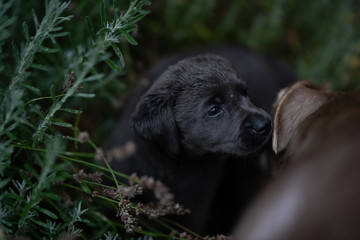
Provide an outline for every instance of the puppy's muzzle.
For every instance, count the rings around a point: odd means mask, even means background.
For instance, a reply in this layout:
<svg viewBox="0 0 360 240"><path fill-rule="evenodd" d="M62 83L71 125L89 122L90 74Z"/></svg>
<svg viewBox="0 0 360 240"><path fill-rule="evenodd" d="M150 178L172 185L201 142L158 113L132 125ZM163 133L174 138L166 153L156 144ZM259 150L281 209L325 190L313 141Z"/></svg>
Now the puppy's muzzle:
<svg viewBox="0 0 360 240"><path fill-rule="evenodd" d="M246 118L243 124L243 128L250 133L256 137L257 136L268 136L270 133L272 129L272 124L271 120L267 117L259 114L255 114Z"/></svg>

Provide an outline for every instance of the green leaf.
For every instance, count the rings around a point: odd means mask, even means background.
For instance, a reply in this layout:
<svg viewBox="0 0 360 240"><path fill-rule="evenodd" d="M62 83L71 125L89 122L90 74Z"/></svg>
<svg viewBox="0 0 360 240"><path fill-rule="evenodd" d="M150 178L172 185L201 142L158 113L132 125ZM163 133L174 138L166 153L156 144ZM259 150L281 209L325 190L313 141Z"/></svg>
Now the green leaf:
<svg viewBox="0 0 360 240"><path fill-rule="evenodd" d="M115 71L120 72L122 71L122 68L118 67L111 59L106 59L105 61L109 67Z"/></svg>
<svg viewBox="0 0 360 240"><path fill-rule="evenodd" d="M50 36L53 43L55 44L56 42L55 38L62 37L70 35L70 32L62 32L58 33L53 33L48 35Z"/></svg>
<svg viewBox="0 0 360 240"><path fill-rule="evenodd" d="M58 219L58 216L52 212L46 209L39 207L36 208L36 209L49 217L54 219Z"/></svg>
<svg viewBox="0 0 360 240"><path fill-rule="evenodd" d="M147 0L142 0L144 1L141 1L137 7L141 9L144 5L151 5L151 1Z"/></svg>
<svg viewBox="0 0 360 240"><path fill-rule="evenodd" d="M135 31L134 30L138 27L135 25L130 25L126 26L125 24L124 29L124 31L129 32Z"/></svg>
<svg viewBox="0 0 360 240"><path fill-rule="evenodd" d="M88 30L92 39L93 39L95 42L96 38L93 26L91 20L89 16L86 16L85 20L87 25Z"/></svg>
<svg viewBox="0 0 360 240"><path fill-rule="evenodd" d="M22 169L19 171L19 175L23 178L21 179L25 180L26 184L29 186L30 186L34 183L30 180L28 175L30 175L29 172L23 169Z"/></svg>
<svg viewBox="0 0 360 240"><path fill-rule="evenodd" d="M98 74L90 76L84 79L84 81L90 81L88 82L92 81L96 81L101 79L105 76L104 75L103 73L99 74Z"/></svg>
<svg viewBox="0 0 360 240"><path fill-rule="evenodd" d="M72 20L70 19L74 16L68 16L66 17L58 17L56 20L55 24L58 25L63 22L66 21ZM51 30L52 31L58 31L62 29L62 27L56 27ZM69 1L68 3L70 3Z"/></svg>
<svg viewBox="0 0 360 240"><path fill-rule="evenodd" d="M0 37L0 42L1 42L10 37L11 35L11 33L6 29L2 29L2 31Z"/></svg>
<svg viewBox="0 0 360 240"><path fill-rule="evenodd" d="M41 93L40 89L30 85L23 83L20 84L20 85L27 88L28 89L37 95L40 95Z"/></svg>
<svg viewBox="0 0 360 240"><path fill-rule="evenodd" d="M97 95L96 94L92 93L76 93L73 95L77 97L88 98L93 98Z"/></svg>
<svg viewBox="0 0 360 240"><path fill-rule="evenodd" d="M8 18L3 22L1 24L2 29L4 29L11 25L12 23L16 21L16 16L11 16L13 17Z"/></svg>
<svg viewBox="0 0 360 240"><path fill-rule="evenodd" d="M86 184L82 183L80 183L80 185L83 191L88 194L91 194L91 190L88 188Z"/></svg>
<svg viewBox="0 0 360 240"><path fill-rule="evenodd" d="M13 230L10 228L8 228L12 226L13 224L10 222L3 219L2 220L2 230L4 230L9 233L13 233ZM8 226L5 226L6 225Z"/></svg>
<svg viewBox="0 0 360 240"><path fill-rule="evenodd" d="M11 180L11 178L6 178L8 179L4 179L0 181L0 189L4 188Z"/></svg>
<svg viewBox="0 0 360 240"><path fill-rule="evenodd" d="M124 31L122 31L122 33L129 43L133 45L137 45L138 44L135 40L128 32Z"/></svg>
<svg viewBox="0 0 360 240"><path fill-rule="evenodd" d="M52 199L53 200L57 202L59 202L61 200L61 196L58 195L53 193L47 192L45 193L44 191L41 195L46 198Z"/></svg>
<svg viewBox="0 0 360 240"><path fill-rule="evenodd" d="M50 35L50 39L53 44L57 44L56 37L50 34L49 37Z"/></svg>
<svg viewBox="0 0 360 240"><path fill-rule="evenodd" d="M46 71L48 70L46 66L39 64L33 63L32 62L31 67L39 70Z"/></svg>
<svg viewBox="0 0 360 240"><path fill-rule="evenodd" d="M112 43L112 47L114 50L116 54L119 58L122 69L123 68L125 67L125 63L122 52L121 51L118 46L114 43Z"/></svg>
<svg viewBox="0 0 360 240"><path fill-rule="evenodd" d="M5 133L9 138L9 139L6 143L6 145L10 144L11 142L16 140L19 138L11 132L11 129L9 132L9 129L7 129L2 133ZM16 126L14 127L18 126L18 123L14 123L16 124L12 124Z"/></svg>
<svg viewBox="0 0 360 240"><path fill-rule="evenodd" d="M113 9L114 19L116 19L119 13L119 2L115 0L113 0Z"/></svg>
<svg viewBox="0 0 360 240"><path fill-rule="evenodd" d="M19 124L18 130L21 132L22 132L22 134L29 136L31 136L36 128L34 127L30 127L27 125L23 124Z"/></svg>
<svg viewBox="0 0 360 240"><path fill-rule="evenodd" d="M32 221L34 223L38 224L38 225L43 227L47 229L51 228L51 226L45 223L40 221L33 218L31 218L30 221Z"/></svg>
<svg viewBox="0 0 360 240"><path fill-rule="evenodd" d="M68 123L62 122L54 122L53 120L52 125L54 125L62 127L70 128L74 125Z"/></svg>
<svg viewBox="0 0 360 240"><path fill-rule="evenodd" d="M106 34L107 33L111 33L111 30L105 27L101 28L97 33L97 35Z"/></svg>
<svg viewBox="0 0 360 240"><path fill-rule="evenodd" d="M54 84L51 84L50 89L50 94L52 98L53 101L55 102L56 101L56 97Z"/></svg>
<svg viewBox="0 0 360 240"><path fill-rule="evenodd" d="M57 26L59 27L54 27L50 30L53 32L60 31L64 28L61 26Z"/></svg>
<svg viewBox="0 0 360 240"><path fill-rule="evenodd" d="M38 29L40 24L39 25L39 21L37 17L34 9L31 9L32 14L35 26L36 31Z"/></svg>
<svg viewBox="0 0 360 240"><path fill-rule="evenodd" d="M33 129L35 129L37 128L30 123L30 122L23 118L17 118L19 117L15 118L15 120L19 123L21 123Z"/></svg>
<svg viewBox="0 0 360 240"><path fill-rule="evenodd" d="M142 14L139 14L132 19L126 22L125 24L128 25L132 25L138 22L146 16L146 14L150 11L146 11Z"/></svg>
<svg viewBox="0 0 360 240"><path fill-rule="evenodd" d="M7 127L6 130L7 131L11 131L15 129L18 125L18 124L19 123L15 122L14 123Z"/></svg>
<svg viewBox="0 0 360 240"><path fill-rule="evenodd" d="M55 53L59 51L57 48L49 48L44 46L40 46L39 49L40 52L45 53Z"/></svg>
<svg viewBox="0 0 360 240"><path fill-rule="evenodd" d="M78 110L66 108L63 108L59 109L59 110L75 114L82 114L82 110Z"/></svg>
<svg viewBox="0 0 360 240"><path fill-rule="evenodd" d="M101 22L103 25L104 27L106 24L106 20L107 20L105 7L105 3L106 2L102 1L100 9Z"/></svg>
<svg viewBox="0 0 360 240"><path fill-rule="evenodd" d="M63 136L63 139L70 140L71 141L80 142L79 138L77 138L69 136Z"/></svg>
<svg viewBox="0 0 360 240"><path fill-rule="evenodd" d="M24 201L24 199L18 195L14 193L6 193L4 194L6 198L9 198L21 201Z"/></svg>
<svg viewBox="0 0 360 240"><path fill-rule="evenodd" d="M18 59L22 58L21 57L19 49L14 41L12 41L12 46L14 53L15 57Z"/></svg>
<svg viewBox="0 0 360 240"><path fill-rule="evenodd" d="M32 111L37 114L42 118L44 118L44 114L40 111L42 110L39 110L36 106L35 104L35 107L32 103L30 106L31 110Z"/></svg>
<svg viewBox="0 0 360 240"><path fill-rule="evenodd" d="M30 37L28 27L26 22L24 20L23 24L23 28L24 36L27 42L28 41L29 42L30 41Z"/></svg>

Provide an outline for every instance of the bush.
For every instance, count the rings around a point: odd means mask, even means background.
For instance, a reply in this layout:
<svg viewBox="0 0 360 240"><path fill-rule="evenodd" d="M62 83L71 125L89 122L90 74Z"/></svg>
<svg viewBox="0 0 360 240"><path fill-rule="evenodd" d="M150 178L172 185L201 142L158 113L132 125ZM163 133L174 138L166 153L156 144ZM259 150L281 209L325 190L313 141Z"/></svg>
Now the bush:
<svg viewBox="0 0 360 240"><path fill-rule="evenodd" d="M0 177L0 218L1 236L25 236L35 239L75 238L79 236L85 239L116 239L128 232L143 235L145 239L161 236L171 238L170 236L155 230L147 231L140 228L136 214L151 210L146 205L136 205L128 200L133 196L127 195L131 189L137 189L132 195L139 194L142 188L140 179L133 176L131 186L118 182L115 175L130 179L126 175L112 171L102 153L91 140L88 133L79 129L79 120L82 114L81 106L96 95L97 84L107 80L105 74L111 70L110 76L112 80L124 72L125 62L118 43L125 41L133 45L138 44L130 34L136 29L136 23L149 13L143 8L151 3L147 0L131 1L126 12L121 12L115 3L110 9L103 1L100 7L101 28L96 32L90 17L84 18L88 31L88 38L73 47L68 47L58 40L72 33L63 30L65 21L74 21L74 17L67 15L71 6L69 2L52 1L46 2L44 16L40 21L35 10L31 11L34 27L30 28L27 20L21 24L25 41L19 45L15 40L11 43L12 51L2 51L2 78L7 80L2 83L1 94L2 102L0 108ZM9 17L17 2L11 1L1 5L1 48L8 49L5 43L11 39L11 29L21 15ZM110 208L121 220L110 220L104 213ZM104 185L101 177L108 177L114 181L116 187ZM92 149L82 153L80 144L86 144ZM113 11L113 17L108 16L109 11ZM75 114L75 118L68 117Z"/></svg>

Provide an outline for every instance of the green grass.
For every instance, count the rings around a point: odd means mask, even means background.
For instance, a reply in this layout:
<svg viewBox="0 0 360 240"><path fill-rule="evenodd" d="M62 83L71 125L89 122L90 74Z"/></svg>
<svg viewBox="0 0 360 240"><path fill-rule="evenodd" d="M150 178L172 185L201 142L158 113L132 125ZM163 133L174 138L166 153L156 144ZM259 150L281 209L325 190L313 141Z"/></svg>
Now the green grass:
<svg viewBox="0 0 360 240"><path fill-rule="evenodd" d="M360 36L358 28L359 18L353 1L347 0L336 2L328 0L317 1L283 0L265 1L228 0L158 1L137 0L127 1L111 1L83 0L67 2L57 0L43 1L0 0L0 100L0 194L0 239L16 236L26 236L32 239L56 239L68 236L79 236L84 239L104 239L137 238L144 239L173 238L187 231L161 217L151 221L151 227L146 216L136 218L135 210L145 212L146 206L139 206L134 202L125 207L127 198L115 187L105 185L96 178L99 174L113 182L115 186L128 186L128 182L116 180L117 175L127 180L131 177L110 168L98 149L114 127L121 112L121 102L127 88L142 78L145 71L153 63L165 54L211 44L232 44L241 45L285 59L297 72L300 78L331 86L335 89L346 89L359 87L360 47ZM85 130L91 133L88 139L78 140ZM104 212L118 213L118 218L111 218ZM136 221L133 225L123 223L122 219ZM135 226L135 235L125 233ZM135 224L142 226L142 230L137 230ZM124 212L119 212L119 203L123 208ZM196 233L186 232L196 238ZM143 184L138 178L136 184Z"/></svg>

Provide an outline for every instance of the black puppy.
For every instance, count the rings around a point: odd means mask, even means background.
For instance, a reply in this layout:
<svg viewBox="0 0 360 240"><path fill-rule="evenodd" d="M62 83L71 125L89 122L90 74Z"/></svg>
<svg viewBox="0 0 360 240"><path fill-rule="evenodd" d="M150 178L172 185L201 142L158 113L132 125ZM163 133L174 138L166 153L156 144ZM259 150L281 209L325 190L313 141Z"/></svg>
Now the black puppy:
<svg viewBox="0 0 360 240"><path fill-rule="evenodd" d="M226 179L226 174L241 173L242 169L237 158L244 158L262 149L269 140L272 127L271 118L265 111L253 105L247 93L246 83L231 66L229 62L223 58L213 55L207 55L187 58L170 67L156 80L152 86L141 98L132 117L131 124L135 133L133 138L136 144L137 153L122 161L113 163L114 169L130 174L135 171L138 175L150 175L161 180L170 187L175 196L175 201L182 203L186 208L190 208L192 213L184 217L181 222L198 233L228 231L232 223L232 219L236 219L238 211L237 206L230 208L217 205L216 201L221 197L221 203L231 204L232 200L242 197L246 199L250 198L234 188L234 192L218 193L226 189L233 188L233 186L223 186L224 174ZM132 138L119 131L129 131L123 124L127 121L123 120L110 141L108 148ZM256 59L256 54L242 50L241 58L248 54ZM245 192L249 195L257 186L256 184L250 186ZM238 179L241 185L242 176L235 175L231 180ZM207 231L212 221L217 228ZM292 81L295 77L290 73L286 81ZM262 64L266 63L265 59L258 57L258 61ZM132 111L128 108L125 112L124 119ZM270 105L274 98L268 98L265 102ZM268 71L268 80L273 77L272 72ZM272 69L274 72L283 70L281 67ZM275 84L275 89L279 89L283 85ZM284 72L291 72L284 66ZM133 98L129 103L135 102L137 98Z"/></svg>
<svg viewBox="0 0 360 240"><path fill-rule="evenodd" d="M258 150L268 141L271 128L271 118L265 111L254 106L248 97L245 82L240 79L225 59L212 55L188 58L169 68L140 100L132 120L132 126L136 133L153 145L157 146L162 154L167 153L164 157L169 158L174 162L192 161L209 153L231 154L242 157L246 156Z"/></svg>

